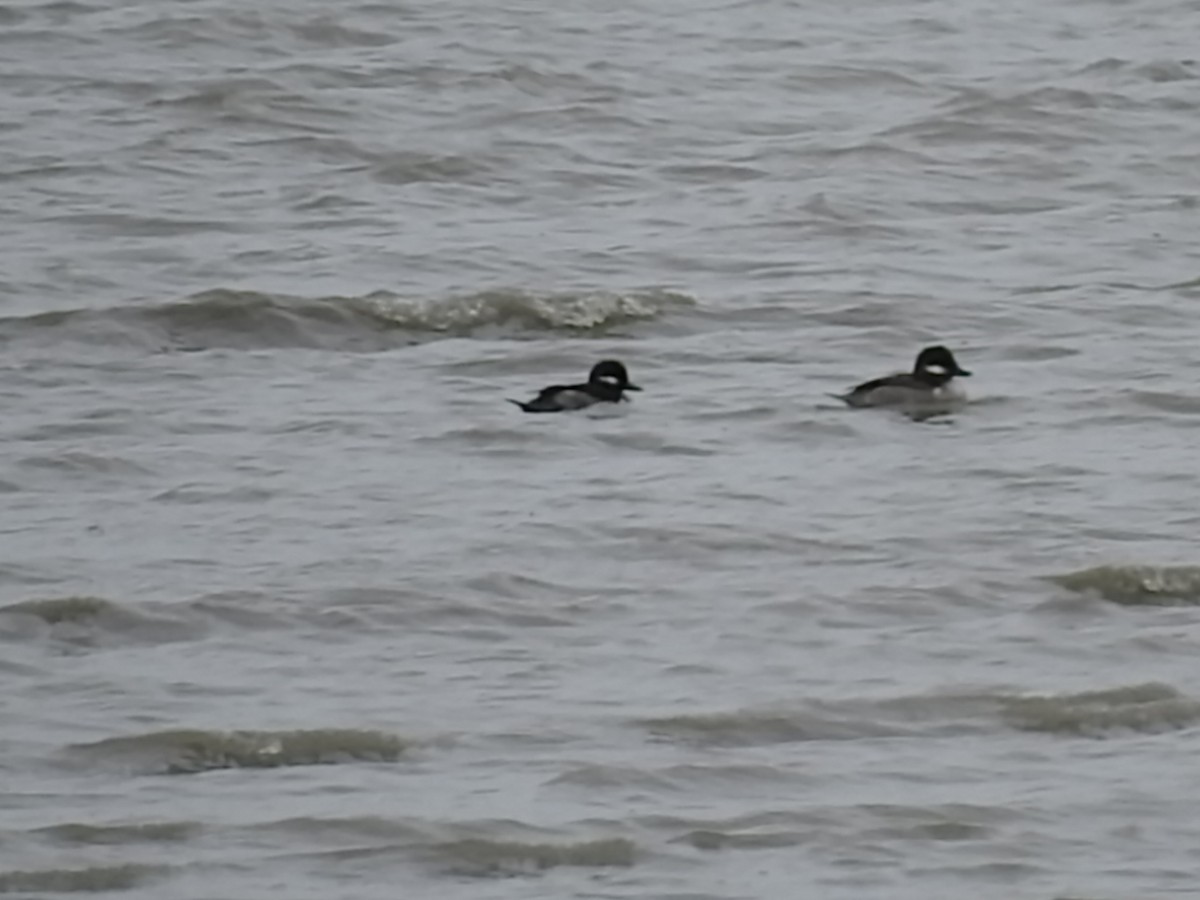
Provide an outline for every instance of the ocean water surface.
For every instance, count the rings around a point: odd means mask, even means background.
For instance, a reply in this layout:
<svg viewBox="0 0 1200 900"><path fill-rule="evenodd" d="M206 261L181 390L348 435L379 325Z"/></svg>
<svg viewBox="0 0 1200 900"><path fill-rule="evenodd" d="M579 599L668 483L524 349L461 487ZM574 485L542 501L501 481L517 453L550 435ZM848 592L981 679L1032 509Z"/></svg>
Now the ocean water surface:
<svg viewBox="0 0 1200 900"><path fill-rule="evenodd" d="M1200 722L1195 662L1200 629L1200 319L1199 5L1175 0L809 2L286 2L61 0L0 5L0 674L0 894L163 898L517 898L1133 900L1197 895L1200 831L1190 793ZM965 407L926 419L843 407L826 395L911 364L918 348L947 344L973 374ZM601 412L529 417L504 401L582 378L600 358L622 359L645 392Z"/></svg>

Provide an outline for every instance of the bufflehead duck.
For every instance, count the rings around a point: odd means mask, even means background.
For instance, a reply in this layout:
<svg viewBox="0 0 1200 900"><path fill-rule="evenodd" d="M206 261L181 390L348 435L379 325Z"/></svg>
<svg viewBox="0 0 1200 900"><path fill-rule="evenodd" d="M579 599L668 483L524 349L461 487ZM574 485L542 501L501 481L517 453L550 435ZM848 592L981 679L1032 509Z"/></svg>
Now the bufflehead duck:
<svg viewBox="0 0 1200 900"><path fill-rule="evenodd" d="M912 372L881 377L861 384L844 394L831 395L853 407L898 406L926 405L933 403L966 399L951 383L956 376L968 377L972 373L962 369L948 349L941 345L924 348L918 355Z"/></svg>
<svg viewBox="0 0 1200 900"><path fill-rule="evenodd" d="M622 400L624 391L642 391L640 387L629 382L625 366L618 361L605 360L596 364L591 370L587 383L571 385L555 385L542 389L533 400L526 402L508 400L528 413L554 412L581 409L603 402L617 403Z"/></svg>

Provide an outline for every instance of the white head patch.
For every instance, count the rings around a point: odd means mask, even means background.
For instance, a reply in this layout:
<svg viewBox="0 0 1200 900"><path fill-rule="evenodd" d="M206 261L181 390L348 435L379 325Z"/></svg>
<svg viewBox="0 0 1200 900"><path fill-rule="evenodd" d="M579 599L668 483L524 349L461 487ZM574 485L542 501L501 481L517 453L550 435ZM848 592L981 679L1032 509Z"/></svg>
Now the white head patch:
<svg viewBox="0 0 1200 900"><path fill-rule="evenodd" d="M948 371L945 367L938 364L924 366L924 371L937 376L948 375Z"/></svg>

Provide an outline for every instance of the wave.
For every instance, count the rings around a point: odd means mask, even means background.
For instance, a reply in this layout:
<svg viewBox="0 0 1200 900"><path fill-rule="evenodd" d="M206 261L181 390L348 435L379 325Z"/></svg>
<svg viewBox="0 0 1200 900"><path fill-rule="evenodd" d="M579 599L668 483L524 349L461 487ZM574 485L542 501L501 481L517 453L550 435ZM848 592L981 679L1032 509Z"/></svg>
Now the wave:
<svg viewBox="0 0 1200 900"><path fill-rule="evenodd" d="M709 851L731 849L772 849L799 846L811 840L811 835L800 831L790 832L786 831L741 833L727 832L716 830L696 829L674 839L675 843L687 844L698 850Z"/></svg>
<svg viewBox="0 0 1200 900"><path fill-rule="evenodd" d="M358 844L362 838L385 841L387 846L428 843L429 839L428 829L412 822L371 815L332 817L301 816L249 825L245 826L253 832L279 831L291 836L299 836L316 839L320 842Z"/></svg>
<svg viewBox="0 0 1200 900"><path fill-rule="evenodd" d="M803 810L774 810L744 814L718 819L707 819L666 814L641 817L639 823L650 828L674 833L670 843L689 845L698 850L751 850L809 845L816 841L836 842L849 831L876 839L938 841L974 840L987 837L997 823L1011 820L1013 814L1007 808L954 803L919 806L875 803L829 806L809 805Z"/></svg>
<svg viewBox="0 0 1200 900"><path fill-rule="evenodd" d="M253 591L229 591L206 594L189 600L121 602L88 595L36 598L0 606L0 641L66 644L77 650L150 645L201 640L217 632L276 631L295 629L376 629L382 625L421 626L471 619L479 625L498 624L522 627L559 627L570 623L567 617L526 609L518 590L550 592L555 586L527 579L511 583L494 578L478 585L495 599L495 593L507 591L512 603L485 606L466 602L449 603L438 597L384 589L350 588L334 592L328 607L312 608L281 603L277 597ZM13 575L12 571L0 568L0 574Z"/></svg>
<svg viewBox="0 0 1200 900"><path fill-rule="evenodd" d="M448 863L451 870L458 874L481 876L494 875L509 875L540 871L561 866L607 868L632 866L636 858L636 846L625 838L611 838L571 843L536 843L517 841L504 841L479 838L466 838L434 845L431 849L433 855Z"/></svg>
<svg viewBox="0 0 1200 900"><path fill-rule="evenodd" d="M1187 697L1170 686L1157 683L1145 683L1109 689L1057 695L1014 697L1006 699L1003 704L1003 719L1011 726L1024 731L1099 737L1114 732L1159 733L1188 727L1200 722L1200 702Z"/></svg>
<svg viewBox="0 0 1200 900"><path fill-rule="evenodd" d="M1141 565L1095 567L1061 575L1048 576L1048 580L1072 591L1083 593L1093 593L1113 603L1131 606L1175 606L1200 604L1200 566L1161 567Z"/></svg>
<svg viewBox="0 0 1200 900"><path fill-rule="evenodd" d="M714 819L669 814L653 814L639 818L639 824L654 830L670 833L669 843L687 845L702 851L727 850L751 850L790 847L811 843L815 834L828 832L830 818L822 811L767 810Z"/></svg>
<svg viewBox="0 0 1200 900"><path fill-rule="evenodd" d="M95 825L83 823L66 823L40 828L36 831L63 843L89 845L95 844L102 845L153 842L172 842L188 840L201 830L201 824L194 822L156 822L109 825Z"/></svg>
<svg viewBox="0 0 1200 900"><path fill-rule="evenodd" d="M71 756L91 763L130 766L145 774L191 774L218 769L241 768L273 768L289 766L333 764L351 761L396 762L415 744L392 734L371 730L341 729L316 729L289 731L245 731L171 730L124 737L110 738L91 743L73 745L67 749Z"/></svg>
<svg viewBox="0 0 1200 900"><path fill-rule="evenodd" d="M272 831L317 839L316 857L341 859L380 855L390 857L409 856L413 861L439 871L468 876L522 875L559 867L628 867L635 863L639 851L632 839L611 835L581 839L554 827L537 826L512 819L438 821L416 817L389 818L369 815L337 818L298 817L247 825L250 834ZM599 823L594 819L587 824L594 827Z"/></svg>
<svg viewBox="0 0 1200 900"><path fill-rule="evenodd" d="M55 869L0 872L0 893L41 893L98 892L134 889L166 870L160 866L126 864L120 865L91 867L82 869Z"/></svg>
<svg viewBox="0 0 1200 900"><path fill-rule="evenodd" d="M964 736L995 732L999 728L1053 734L1100 736L1115 732L1159 733L1200 724L1200 703L1165 684L1147 683L1076 693L1033 695L1001 690L942 692L874 699L852 699L830 703L809 702L801 708L750 709L641 719L634 722L658 738L706 746L750 746L792 742L858 740L939 735Z"/></svg>
<svg viewBox="0 0 1200 900"><path fill-rule="evenodd" d="M863 738L893 736L904 732L896 727L861 716L829 714L809 710L765 709L747 709L727 712L688 714L640 719L637 723L657 738L711 746L738 746L825 740L849 740Z"/></svg>
<svg viewBox="0 0 1200 900"><path fill-rule="evenodd" d="M121 611L117 605L101 598L86 596L72 596L68 597L25 601L0 608L0 614L16 614L33 616L51 625L66 622L78 622L108 615L119 615Z"/></svg>
<svg viewBox="0 0 1200 900"><path fill-rule="evenodd" d="M623 326L652 321L697 305L692 297L671 291L537 293L515 290L495 290L437 298L407 298L383 290L360 296L301 297L221 288L200 293L179 300L145 305L124 305L101 310L76 309L0 319L0 342L64 340L154 350L309 348L354 351L381 350L446 337L520 337L555 332L580 335L597 334Z"/></svg>
<svg viewBox="0 0 1200 900"><path fill-rule="evenodd" d="M0 607L0 638L28 641L35 635L83 647L136 643L155 644L196 639L207 633L210 625L200 617L193 614L183 618L169 615L152 615L102 598L90 596L69 596L28 600Z"/></svg>
<svg viewBox="0 0 1200 900"><path fill-rule="evenodd" d="M1134 402L1157 411L1187 415L1193 415L1200 414L1200 398L1182 392L1140 391L1128 391L1127 396Z"/></svg>

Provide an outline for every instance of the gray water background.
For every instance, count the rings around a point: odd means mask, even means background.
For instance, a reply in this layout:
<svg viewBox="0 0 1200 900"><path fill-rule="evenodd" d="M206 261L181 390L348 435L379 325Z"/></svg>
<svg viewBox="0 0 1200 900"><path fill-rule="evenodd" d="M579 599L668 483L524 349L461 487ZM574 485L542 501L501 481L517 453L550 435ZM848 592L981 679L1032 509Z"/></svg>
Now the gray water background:
<svg viewBox="0 0 1200 900"><path fill-rule="evenodd" d="M928 898L1137 900L1200 896L1200 820L1196 819L1198 554L1200 79L1197 2L644 2L192 3L8 3L0 11L0 892L35 898L82 891L132 898ZM929 421L840 408L824 394L899 368L930 342L946 342L973 373L967 408ZM527 417L505 402L621 358L645 392L608 414Z"/></svg>

